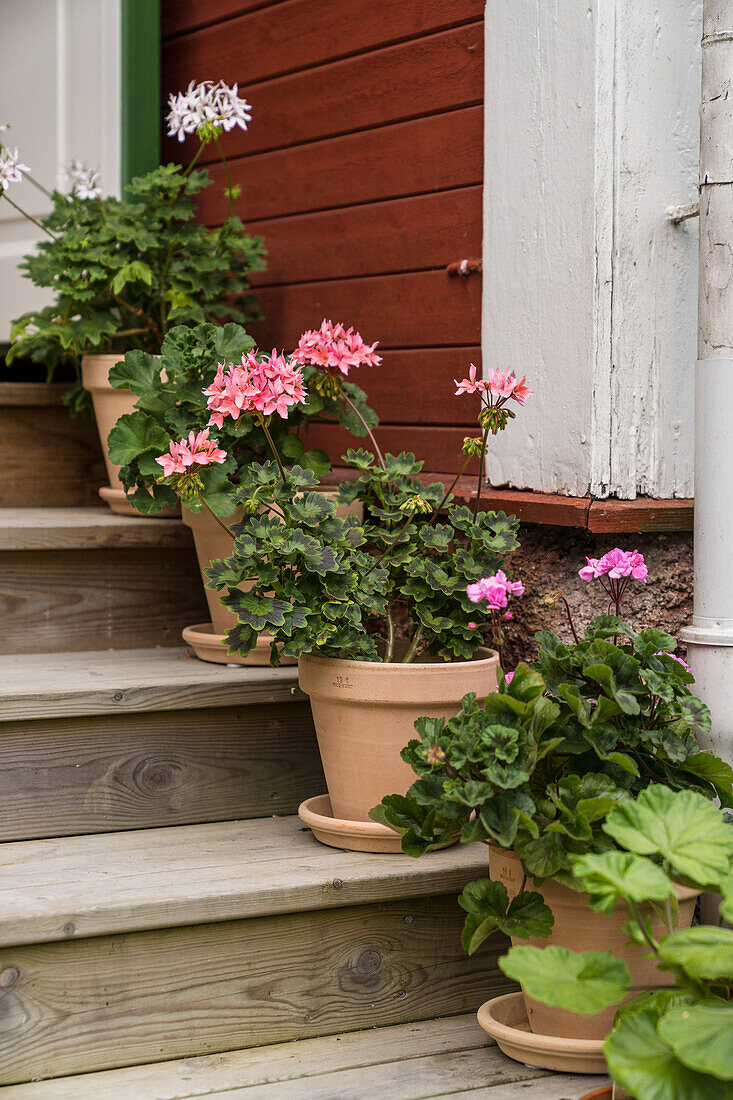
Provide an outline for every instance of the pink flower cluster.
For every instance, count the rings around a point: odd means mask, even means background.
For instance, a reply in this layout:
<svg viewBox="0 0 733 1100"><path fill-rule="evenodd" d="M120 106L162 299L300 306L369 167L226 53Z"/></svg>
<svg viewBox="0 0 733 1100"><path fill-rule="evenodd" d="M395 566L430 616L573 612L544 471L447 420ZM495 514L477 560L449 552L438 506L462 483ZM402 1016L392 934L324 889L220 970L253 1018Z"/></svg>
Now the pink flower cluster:
<svg viewBox="0 0 733 1100"><path fill-rule="evenodd" d="M306 331L301 337L298 345L293 354L293 359L300 364L309 364L327 370L338 371L346 377L352 367L357 368L362 365L377 366L383 361L375 352L378 342L367 345L360 334L351 327L347 330L341 323L334 324L329 320L324 319L319 329Z"/></svg>
<svg viewBox="0 0 733 1100"><path fill-rule="evenodd" d="M307 395L304 387L301 368L288 362L283 354L278 354L274 348L271 354L258 357L256 350L243 355L241 364L230 363L226 371L223 364L219 365L214 381L203 393L208 398L207 406L211 413L209 424L222 429L225 417L230 417L236 421L241 413L260 412L264 417L276 413L286 420L291 407L305 402Z"/></svg>
<svg viewBox="0 0 733 1100"><path fill-rule="evenodd" d="M466 592L470 602L477 603L485 600L490 610L499 610L507 607L509 595L522 595L525 589L523 584L519 581L515 582L510 581L502 570L498 570L496 574L490 577L483 578L474 584L468 585Z"/></svg>
<svg viewBox="0 0 733 1100"><path fill-rule="evenodd" d="M629 577L646 583L648 572L643 555L637 551L624 551L619 548L614 548L599 559L587 558L587 565L579 569L579 575L583 580L587 581L607 575L613 580Z"/></svg>
<svg viewBox="0 0 733 1100"><path fill-rule="evenodd" d="M227 457L226 452L218 448L216 441L209 439L209 428L197 433L189 432L188 441L184 439L177 443L171 441L169 452L157 458L156 462L162 466L165 478L175 474L183 474L193 465L205 466L211 464L219 464L225 462Z"/></svg>
<svg viewBox="0 0 733 1100"><path fill-rule="evenodd" d="M454 379L456 387L456 396L466 393L485 393L496 399L502 403L511 398L523 406L533 393L526 384L526 376L518 381L515 372L509 369L504 370L490 368L485 379L478 379L476 366L471 363L468 377L460 381Z"/></svg>

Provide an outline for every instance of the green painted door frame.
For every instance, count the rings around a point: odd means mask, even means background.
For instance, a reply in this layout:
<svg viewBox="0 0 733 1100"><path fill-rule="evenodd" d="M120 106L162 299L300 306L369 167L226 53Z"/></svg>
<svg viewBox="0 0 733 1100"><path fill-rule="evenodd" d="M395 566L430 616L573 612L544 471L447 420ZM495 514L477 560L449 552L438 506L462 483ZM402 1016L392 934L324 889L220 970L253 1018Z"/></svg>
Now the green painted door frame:
<svg viewBox="0 0 733 1100"><path fill-rule="evenodd" d="M156 167L160 162L161 111L160 106L160 0L121 0L121 183L123 191L131 179Z"/></svg>

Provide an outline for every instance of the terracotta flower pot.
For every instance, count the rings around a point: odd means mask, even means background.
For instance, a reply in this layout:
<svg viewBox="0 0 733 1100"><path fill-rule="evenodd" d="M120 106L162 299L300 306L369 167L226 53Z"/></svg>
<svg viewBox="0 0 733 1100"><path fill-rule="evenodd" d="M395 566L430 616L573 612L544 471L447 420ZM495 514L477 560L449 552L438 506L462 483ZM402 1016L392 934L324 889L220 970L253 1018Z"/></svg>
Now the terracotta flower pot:
<svg viewBox="0 0 733 1100"><path fill-rule="evenodd" d="M308 654L299 658L299 684L309 697L334 818L355 821L369 820L368 813L388 793L404 794L416 778L411 768L401 759L400 752L415 735L414 722L421 716L447 717L459 712L463 695L473 690L481 700L497 688L498 653L483 649L478 660L450 663L440 661L416 664L384 663L335 659Z"/></svg>
<svg viewBox="0 0 733 1100"><path fill-rule="evenodd" d="M120 467L111 462L108 453L107 438L120 416L134 412L136 397L130 390L113 388L109 382L109 370L125 357L119 354L84 355L81 366L83 387L91 394L93 406L109 480L109 487L102 487L99 491L100 496L116 514L129 515L144 519L127 500L126 493L119 477ZM148 518L169 518L180 513L180 508L167 508Z"/></svg>
<svg viewBox="0 0 733 1100"><path fill-rule="evenodd" d="M537 887L529 880L528 888L539 892L554 915L553 929L548 939L512 940L513 946L527 943L540 947L556 945L579 951L608 951L625 962L630 972L633 986L644 988L660 984L660 973L654 961L644 957L645 949L628 943L621 927L629 918L627 907L621 902L612 915L597 913L589 907L587 894L571 890L550 878ZM592 1015L586 1015L548 1006L525 995L524 999L531 1030L542 1035L583 1039L604 1039L611 1029L617 1005ZM510 899L519 892L523 878L521 862L514 852L489 846L489 873L492 880L498 880L506 886ZM676 887L679 903L679 928L690 927L699 891L682 887ZM664 931L663 923L648 905L640 909L651 917L654 934L659 937Z"/></svg>
<svg viewBox="0 0 733 1100"><path fill-rule="evenodd" d="M606 1086L593 1090L585 1094L579 1100L614 1100L614 1095L613 1086Z"/></svg>

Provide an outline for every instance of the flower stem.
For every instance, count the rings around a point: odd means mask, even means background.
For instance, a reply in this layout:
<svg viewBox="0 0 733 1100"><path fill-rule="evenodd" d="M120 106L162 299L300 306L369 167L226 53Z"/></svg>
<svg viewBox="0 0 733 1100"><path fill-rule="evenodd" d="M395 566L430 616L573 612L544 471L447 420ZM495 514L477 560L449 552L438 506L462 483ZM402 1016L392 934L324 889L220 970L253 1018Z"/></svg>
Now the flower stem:
<svg viewBox="0 0 733 1100"><path fill-rule="evenodd" d="M420 623L414 633L409 646L402 663L413 663L418 653L424 634L424 625Z"/></svg>
<svg viewBox="0 0 733 1100"><path fill-rule="evenodd" d="M53 233L32 215L28 213L4 192L0 192L0 198L4 198L12 206L24 217L38 227L55 241L59 240L54 233Z"/></svg>
<svg viewBox="0 0 733 1100"><path fill-rule="evenodd" d="M42 184L38 181L29 173L25 173L24 178L46 196L53 201L53 194Z"/></svg>
<svg viewBox="0 0 733 1100"><path fill-rule="evenodd" d="M205 509L220 527L227 532L232 539L234 539L233 533L226 523L217 516L203 498L200 493L198 498Z"/></svg>
<svg viewBox="0 0 733 1100"><path fill-rule="evenodd" d="M287 486L288 482L284 467L278 451L276 447L273 439L266 424L264 416L260 413L260 422L276 461L284 484Z"/></svg>
<svg viewBox="0 0 733 1100"><path fill-rule="evenodd" d="M341 389L341 395L345 401L353 411L364 427L370 440L382 469L386 469L386 465L382 453L371 429L355 404L349 397L343 389Z"/></svg>
<svg viewBox="0 0 733 1100"><path fill-rule="evenodd" d="M577 645L580 642L573 622L570 608L567 600L563 594L559 597L561 598L565 607L567 617L574 640Z"/></svg>
<svg viewBox="0 0 733 1100"><path fill-rule="evenodd" d="M198 150L183 173L183 177L184 179L188 177L192 171L205 148L206 142L201 141Z"/></svg>
<svg viewBox="0 0 733 1100"><path fill-rule="evenodd" d="M384 660L385 663L391 663L394 655L395 637L395 626L391 602L388 602L386 614L388 631L387 638L387 642Z"/></svg>
<svg viewBox="0 0 733 1100"><path fill-rule="evenodd" d="M220 144L219 137L215 135L214 140L215 144L221 158L225 173L227 183L228 201L226 216L225 220L229 218L234 211L233 184L227 159Z"/></svg>
<svg viewBox="0 0 733 1100"><path fill-rule="evenodd" d="M488 429L484 429L481 449L479 457L479 468L477 476L477 481L476 498L473 511L473 516L475 520L479 510L482 485L483 481L484 463L488 440Z"/></svg>

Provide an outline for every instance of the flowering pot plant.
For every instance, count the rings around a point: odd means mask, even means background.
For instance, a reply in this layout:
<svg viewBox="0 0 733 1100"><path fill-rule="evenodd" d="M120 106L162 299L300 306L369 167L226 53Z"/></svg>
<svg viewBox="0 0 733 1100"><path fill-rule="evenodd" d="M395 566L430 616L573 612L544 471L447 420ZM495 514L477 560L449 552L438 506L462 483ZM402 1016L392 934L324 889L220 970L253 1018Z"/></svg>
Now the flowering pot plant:
<svg viewBox="0 0 733 1100"><path fill-rule="evenodd" d="M46 365L49 380L61 362L71 362L77 373L77 384L66 397L73 410L86 402L79 375L82 357L94 353L122 354L134 348L157 354L170 326L228 318L242 323L258 317L255 300L248 292L249 274L264 267L263 241L248 235L233 210L238 191L229 184L227 217L219 228L209 229L195 222L196 199L210 182L208 172L194 167L206 144L218 144L221 132L236 126L246 129L251 117L249 104L237 94L237 88L205 81L181 96L172 96L168 121L171 135L197 134L200 148L186 169L174 164L161 166L129 182L124 200L102 194L96 173L74 162L69 170L71 193L47 192L53 208L36 223L45 235L35 252L26 257L20 268L35 285L53 292L53 304L26 313L13 323L7 363L21 356ZM0 198L21 209L9 193L10 186L25 177L36 183L16 151L0 148Z"/></svg>
<svg viewBox="0 0 733 1100"><path fill-rule="evenodd" d="M654 627L636 633L616 615L601 615L589 624L582 637L567 645L550 633L539 633L540 655L532 667L520 664L482 704L469 694L460 713L449 720L423 717L417 723L418 736L403 751L403 759L419 777L406 794L388 795L371 812L372 818L401 832L403 850L414 856L441 846L452 836L488 843L490 877L468 884L459 901L467 913L463 937L464 948L471 953L496 929L518 940L551 937L578 944L586 902L575 869L577 859L614 849L614 841L603 825L615 806L629 804L651 785L662 782L674 791L691 791L733 807L733 769L700 746L696 736L710 731L710 716L704 704L690 693L693 678L686 665L674 656L675 639ZM614 551L601 583L618 596L613 608L620 611L619 589L636 580L646 581L646 568L641 556ZM586 925L592 946L607 945L619 931L609 921ZM588 1021L588 1037L603 1037L611 1022L609 1016ZM575 1037L582 1033L579 1022L569 1020ZM533 1013L533 1029L543 1030L538 1013ZM684 901L691 919L691 896ZM538 889L526 888L530 878Z"/></svg>
<svg viewBox="0 0 733 1100"><path fill-rule="evenodd" d="M731 1100L733 1089L733 930L707 924L675 930L679 884L722 895L721 916L733 924L733 833L730 818L697 792L652 784L634 801L616 805L608 814L602 828L613 848L573 858L572 871L594 912L605 914L624 909L628 918L624 934L656 965L655 987L627 1000L635 985L625 961L609 951L576 952L565 947L514 946L500 962L500 967L536 1000L577 1014L595 1013L623 1002L603 1048L613 1080L637 1100ZM643 909L653 908L660 916L660 930L655 932Z"/></svg>
<svg viewBox="0 0 733 1100"><path fill-rule="evenodd" d="M177 326L164 339L159 358L136 349L110 371L110 383L114 389L131 391L136 399L134 412L120 417L108 438L111 458L121 466L120 477L135 508L145 514L154 513L182 498L191 512L206 510L224 518L235 514L241 478L247 466L271 455L271 442L284 464L296 464L320 477L330 470L329 458L321 449L307 448L307 426L313 418L333 420L357 436L368 434L378 421L362 389L347 377L352 369L380 364L375 345L366 345L358 332L324 321L317 335L326 361L323 366L314 365L303 350L312 346L314 333L305 333L293 355L260 352L244 329L238 324ZM340 364L328 365L329 352Z"/></svg>
<svg viewBox="0 0 733 1100"><path fill-rule="evenodd" d="M159 358L134 350L110 371L110 384L120 392L132 392L136 410L119 418L108 438L111 459L121 464L120 476L132 505L142 514L155 514L183 499L183 518L192 530L201 569L232 552L234 535L229 525L243 514L237 498L248 466L266 456L272 443L284 464L295 463L319 477L331 468L324 451L307 447L307 428L313 418L330 419L358 436L370 433L377 420L362 389L347 377L356 368L381 362L374 345L365 344L358 332L324 321L319 331L305 333L293 355L259 352L245 330L236 324L176 327L166 335ZM221 641L238 620L213 590L206 591L212 623L189 626L183 636L201 658L222 662L268 664L270 653L267 637L244 655L228 656ZM315 346L322 362L313 364Z"/></svg>
<svg viewBox="0 0 733 1100"><path fill-rule="evenodd" d="M505 555L517 547L517 520L494 512L454 504L451 489L440 483L425 485L420 476L422 465L412 454L386 455L349 449L344 460L357 474L355 482L341 485L337 502L318 492L315 474L297 464L288 469L272 438L273 460L243 468L236 498L246 517L233 528L234 548L229 560L212 563L207 575L239 622L226 636L231 650L248 654L264 631L271 635L272 664L284 657L299 658L301 686L310 694L334 813L342 819L367 821L368 810L387 789L381 764L395 768L401 783L410 777L397 752L421 707L432 702L435 713L450 713L470 685L483 696L495 687L496 654L483 649L483 632L466 622L474 607L465 589L505 563ZM466 459L485 450L488 434L502 429L513 414L507 402L525 403L530 391L510 372L492 372L486 382L476 383L484 397L480 436L465 441ZM392 742L378 763L360 756L359 744L368 753L367 736L375 721L362 704L386 699L380 668L402 669L391 677L395 711L378 722ZM334 684L342 726L333 738L338 765L330 768L329 716L335 712L330 693ZM337 504L361 504L364 518L336 516ZM260 427L272 437L271 422L264 413ZM349 773L345 794L335 772Z"/></svg>

